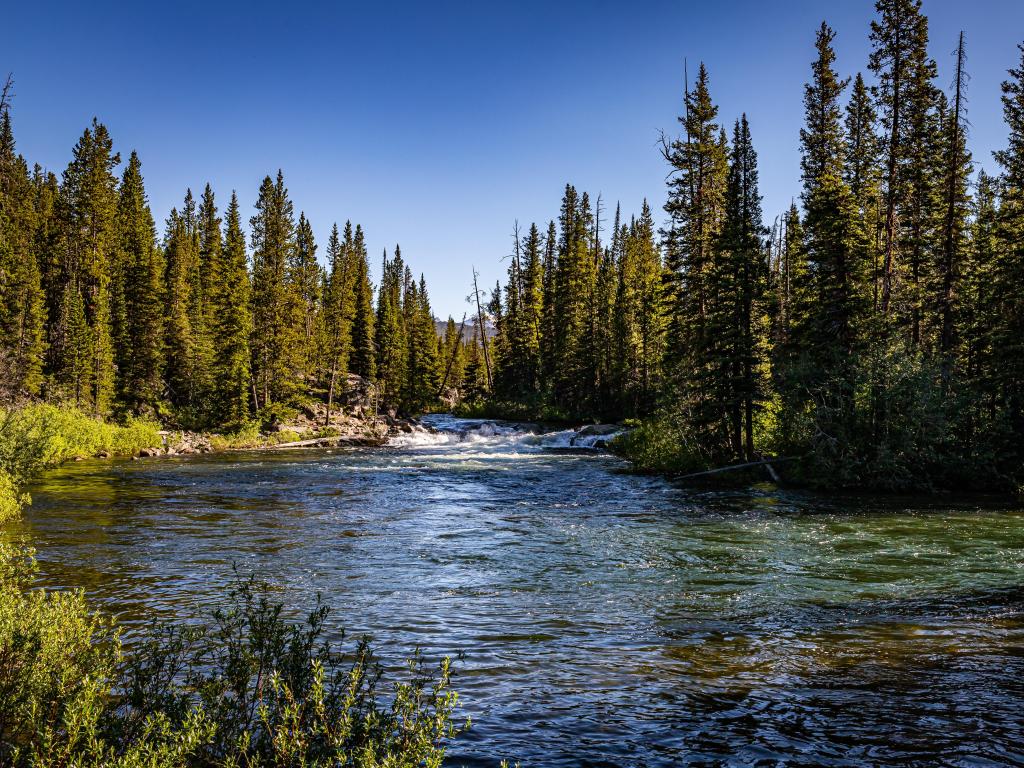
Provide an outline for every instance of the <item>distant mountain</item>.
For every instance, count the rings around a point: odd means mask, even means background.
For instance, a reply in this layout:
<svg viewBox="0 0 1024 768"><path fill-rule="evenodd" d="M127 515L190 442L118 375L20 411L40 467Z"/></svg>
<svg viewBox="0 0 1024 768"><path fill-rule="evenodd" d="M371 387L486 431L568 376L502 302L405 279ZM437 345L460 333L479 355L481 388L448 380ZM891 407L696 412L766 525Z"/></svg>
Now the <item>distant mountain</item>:
<svg viewBox="0 0 1024 768"><path fill-rule="evenodd" d="M468 341L473 338L475 332L476 324L475 318L471 318L467 317L465 327L463 331L463 340ZM439 336L443 337L447 326L447 319L441 320L435 317L434 320L436 331ZM491 340L496 334L496 330L491 322L487 322L485 326L486 337ZM457 328L461 320L455 317Z"/></svg>

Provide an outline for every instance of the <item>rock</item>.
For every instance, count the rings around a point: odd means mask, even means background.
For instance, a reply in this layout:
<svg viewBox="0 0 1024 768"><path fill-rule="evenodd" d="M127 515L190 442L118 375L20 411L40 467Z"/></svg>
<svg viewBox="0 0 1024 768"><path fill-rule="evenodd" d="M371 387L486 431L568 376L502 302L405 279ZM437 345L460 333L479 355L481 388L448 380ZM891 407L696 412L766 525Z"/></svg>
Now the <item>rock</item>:
<svg viewBox="0 0 1024 768"><path fill-rule="evenodd" d="M577 433L579 437L596 436L606 436L620 431L622 427L612 424L596 424L582 427Z"/></svg>
<svg viewBox="0 0 1024 768"><path fill-rule="evenodd" d="M111 453L105 449L97 453L97 458L106 459L111 458Z"/></svg>

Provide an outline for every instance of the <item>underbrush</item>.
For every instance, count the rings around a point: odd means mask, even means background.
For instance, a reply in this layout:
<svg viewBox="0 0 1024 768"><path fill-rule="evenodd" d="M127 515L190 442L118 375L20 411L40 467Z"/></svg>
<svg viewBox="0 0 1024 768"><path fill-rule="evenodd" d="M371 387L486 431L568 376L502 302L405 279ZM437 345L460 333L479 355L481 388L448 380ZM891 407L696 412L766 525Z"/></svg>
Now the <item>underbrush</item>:
<svg viewBox="0 0 1024 768"><path fill-rule="evenodd" d="M16 514L20 506L28 502L28 498L19 491L30 479L46 468L56 466L70 459L104 453L127 456L132 455L144 448L161 446L160 425L152 420L132 419L121 425L104 422L88 415L73 407L47 404L34 404L19 408L0 411L0 522Z"/></svg>
<svg viewBox="0 0 1024 768"><path fill-rule="evenodd" d="M441 766L447 742L469 726L452 722L458 699L450 684L450 664L447 657L432 669L418 652L408 662L404 672L389 680L364 639L342 652L324 638L329 609L319 602L303 621L291 621L263 583L239 578L228 592L225 607L215 610L204 624L160 627L126 653L114 622L88 610L83 593L31 589L35 568L31 553L2 545L0 554L0 764L16 767L84 766L160 767L359 766L367 768Z"/></svg>

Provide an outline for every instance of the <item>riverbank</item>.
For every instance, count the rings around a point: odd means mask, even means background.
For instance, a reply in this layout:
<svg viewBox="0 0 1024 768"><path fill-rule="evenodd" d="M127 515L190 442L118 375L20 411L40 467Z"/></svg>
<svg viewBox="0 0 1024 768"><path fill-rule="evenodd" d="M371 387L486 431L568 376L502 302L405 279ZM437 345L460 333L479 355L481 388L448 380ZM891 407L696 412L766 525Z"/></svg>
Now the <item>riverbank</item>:
<svg viewBox="0 0 1024 768"><path fill-rule="evenodd" d="M34 405L0 412L0 699L0 765L22 768L61 765L188 768L266 764L352 764L363 761L409 766L442 764L448 743L467 727L452 720L459 698L450 685L450 662L446 656L434 667L417 650L400 670L386 675L365 638L342 648L326 639L329 610L316 595L316 609L307 614L279 602L271 586L236 571L214 608L186 626L172 622L147 625L128 650L121 646L122 629L110 613L96 611L82 588L47 588L31 549L18 533L22 510L32 502L24 488L46 469L86 455L126 456L175 446L157 423L140 419L116 426L89 417L76 409Z"/></svg>

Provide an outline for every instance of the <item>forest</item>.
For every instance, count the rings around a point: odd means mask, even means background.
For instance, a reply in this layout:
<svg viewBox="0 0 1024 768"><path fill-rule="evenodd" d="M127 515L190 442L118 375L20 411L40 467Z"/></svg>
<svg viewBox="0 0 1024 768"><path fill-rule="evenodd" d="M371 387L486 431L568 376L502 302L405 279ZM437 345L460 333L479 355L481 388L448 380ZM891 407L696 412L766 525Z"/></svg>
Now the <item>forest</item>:
<svg viewBox="0 0 1024 768"><path fill-rule="evenodd" d="M123 164L105 125L96 120L82 133L60 178L17 155L12 124L12 80L5 87L0 118L0 363L3 402L62 401L102 419L144 416L189 429L231 429L250 422L271 423L306 398L333 401L352 373L376 384L379 407L414 414L454 404L468 412L557 420L627 420L637 428L618 445L641 470L678 472L770 457L796 458L791 478L802 483L898 490L937 487L1016 490L1024 474L1024 306L1018 294L1024 272L1024 58L1001 86L1008 142L995 156L1000 174L975 173L968 140L966 53L962 34L952 68L943 74L928 53L928 22L917 1L879 2L865 74L836 71L833 30L822 22L809 55L800 144L802 186L791 207L766 219L758 187L756 129L744 114L727 121L715 106L711 76L703 64L685 85L678 132L663 138L661 150L670 173L662 224L646 202L630 220L567 184L556 220L515 231L506 284L474 292L469 333L451 318L439 337L423 275L416 279L397 246L383 257L380 284L374 288L361 226L335 226L321 254L306 215L296 216L282 173L265 177L246 233L234 192L222 214L209 184L196 201L189 189L158 235L136 152Z"/></svg>

